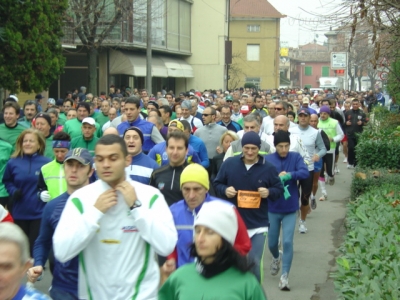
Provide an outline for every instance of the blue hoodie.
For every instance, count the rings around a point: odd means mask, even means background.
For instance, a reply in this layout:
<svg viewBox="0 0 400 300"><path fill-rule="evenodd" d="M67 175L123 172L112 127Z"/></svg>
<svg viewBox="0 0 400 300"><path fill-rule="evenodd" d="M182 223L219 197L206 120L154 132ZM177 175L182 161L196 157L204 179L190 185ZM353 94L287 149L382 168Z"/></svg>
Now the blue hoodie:
<svg viewBox="0 0 400 300"><path fill-rule="evenodd" d="M291 174L291 179L285 182L284 185L287 186L290 194L291 195L289 199L285 200L283 194L278 200L272 201L268 198L268 211L272 213L293 213L299 209L299 194L297 185L297 181L302 179L306 179L309 175L308 167L304 162L304 160L300 154L296 152L288 152L287 156L283 158L279 156L277 152L265 156L265 159L273 165L274 165L279 174L283 171Z"/></svg>
<svg viewBox="0 0 400 300"><path fill-rule="evenodd" d="M47 203L44 209L39 235L35 242L33 249L33 257L35 262L35 266L44 266L47 260L52 244L52 238L66 203L70 195L66 192ZM62 263L55 259L52 286L58 289L74 295L78 298L78 269L79 267L78 256L65 263Z"/></svg>
<svg viewBox="0 0 400 300"><path fill-rule="evenodd" d="M44 207L46 203L41 201L37 196L38 189L37 185L41 167L53 160L44 156L36 154L31 155L24 155L21 157L12 158L8 161L3 178L3 182L11 198L16 190L20 190L22 195L20 199L15 199L12 210L12 217L16 220L34 220L41 219Z"/></svg>

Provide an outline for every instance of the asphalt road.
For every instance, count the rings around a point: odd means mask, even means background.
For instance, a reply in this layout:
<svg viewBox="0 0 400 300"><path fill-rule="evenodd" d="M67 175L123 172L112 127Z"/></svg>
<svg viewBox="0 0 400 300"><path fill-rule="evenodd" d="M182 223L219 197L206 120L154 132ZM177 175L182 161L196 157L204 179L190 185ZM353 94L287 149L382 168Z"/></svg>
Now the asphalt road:
<svg viewBox="0 0 400 300"><path fill-rule="evenodd" d="M332 300L337 298L334 292L334 288L333 281L329 275L335 268L335 258L337 248L340 246L344 230L343 226L346 210L346 206L350 193L351 176L352 170L346 169L347 164L342 163L343 159L343 153L339 158L339 165L340 173L335 176L335 185L331 186L327 185L328 201L321 202L317 200L317 206L316 210L309 214L306 221L308 230L307 234L300 234L296 228L294 240L294 253L293 260L289 277L290 292L281 291L278 287L280 275L272 276L269 271L270 264L272 257L268 249L266 249L264 259L264 270L265 274L264 279L263 286L267 294L268 300ZM318 199L321 194L320 189L317 193Z"/></svg>
<svg viewBox="0 0 400 300"><path fill-rule="evenodd" d="M267 294L268 300L333 300L337 298L334 292L333 280L328 276L335 268L335 258L337 248L340 246L342 236L344 232L343 226L346 210L345 206L350 194L351 174L352 170L346 170L346 164L342 163L343 155L341 154L339 161L339 167L341 172L336 176L336 181L334 186L327 186L328 196L328 201L321 202L317 200L317 209L307 216L307 224L308 232L305 234L300 234L296 228L294 243L294 254L293 261L289 278L290 292L284 292L279 290L278 286L280 275L272 276L269 272L269 267L272 257L267 247L264 258L264 269L265 273L263 286ZM35 284L35 288L47 293L51 283L51 275L47 267L43 280ZM320 190L316 196L320 197Z"/></svg>

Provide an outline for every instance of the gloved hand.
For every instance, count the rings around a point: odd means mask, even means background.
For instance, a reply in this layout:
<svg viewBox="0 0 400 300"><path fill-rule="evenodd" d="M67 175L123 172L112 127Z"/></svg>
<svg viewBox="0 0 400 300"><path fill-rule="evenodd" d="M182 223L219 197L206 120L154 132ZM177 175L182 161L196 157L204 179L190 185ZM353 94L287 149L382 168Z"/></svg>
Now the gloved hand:
<svg viewBox="0 0 400 300"><path fill-rule="evenodd" d="M17 190L13 193L12 198L13 201L17 201L20 200L21 196L22 198L22 194L21 190L17 189L19 190Z"/></svg>
<svg viewBox="0 0 400 300"><path fill-rule="evenodd" d="M285 182L291 179L292 177L290 173L286 173L285 175L281 176L280 177L281 181L284 182Z"/></svg>
<svg viewBox="0 0 400 300"><path fill-rule="evenodd" d="M47 202L50 201L51 197L48 191L46 190L42 191L40 194L40 198L43 202Z"/></svg>

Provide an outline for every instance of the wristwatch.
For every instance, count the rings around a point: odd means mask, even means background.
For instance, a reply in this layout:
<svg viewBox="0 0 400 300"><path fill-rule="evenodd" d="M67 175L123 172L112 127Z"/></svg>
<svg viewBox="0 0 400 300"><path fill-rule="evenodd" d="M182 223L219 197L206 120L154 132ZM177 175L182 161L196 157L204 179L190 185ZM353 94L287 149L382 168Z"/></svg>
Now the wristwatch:
<svg viewBox="0 0 400 300"><path fill-rule="evenodd" d="M131 205L130 210L132 210L138 207L141 207L142 205L142 203L138 200L136 200L132 206Z"/></svg>

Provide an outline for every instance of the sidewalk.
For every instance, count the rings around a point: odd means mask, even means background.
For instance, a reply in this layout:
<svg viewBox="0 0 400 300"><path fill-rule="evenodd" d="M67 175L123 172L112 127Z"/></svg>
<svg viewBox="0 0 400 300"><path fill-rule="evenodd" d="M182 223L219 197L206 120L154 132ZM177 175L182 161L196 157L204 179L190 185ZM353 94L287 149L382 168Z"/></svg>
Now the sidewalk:
<svg viewBox="0 0 400 300"><path fill-rule="evenodd" d="M300 234L296 226L294 242L294 252L293 261L289 278L290 292L286 292L279 290L278 286L281 273L275 276L270 275L269 268L272 257L267 247L264 258L264 270L265 274L264 279L263 286L267 294L268 300L332 300L337 299L334 289L333 280L329 278L329 274L335 270L335 261L336 249L340 246L344 232L343 224L346 212L346 204L350 194L351 176L352 170L346 169L347 164L342 163L344 154L340 153L339 162L340 173L335 176L336 182L334 186L327 185L328 201L321 202L317 200L317 208L316 210L309 214L306 221L308 230L307 234ZM318 199L321 194L319 189L316 198Z"/></svg>

